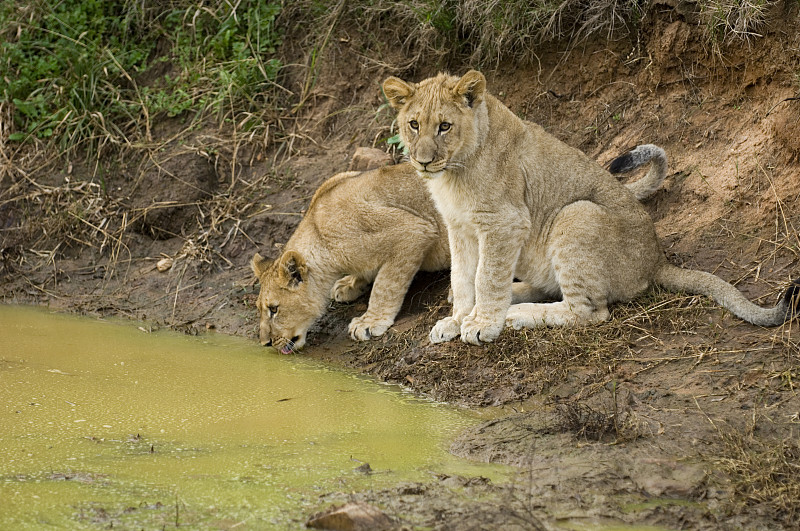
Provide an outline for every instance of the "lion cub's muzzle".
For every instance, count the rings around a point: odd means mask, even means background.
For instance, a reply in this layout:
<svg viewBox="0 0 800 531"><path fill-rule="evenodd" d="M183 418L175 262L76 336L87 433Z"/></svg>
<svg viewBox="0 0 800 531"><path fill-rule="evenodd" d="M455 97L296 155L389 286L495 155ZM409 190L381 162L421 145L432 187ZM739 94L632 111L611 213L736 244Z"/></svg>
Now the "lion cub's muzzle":
<svg viewBox="0 0 800 531"><path fill-rule="evenodd" d="M281 354L290 354L302 348L301 336L295 336L291 339L283 338L277 338L273 340L272 338L264 339L260 341L263 346L276 348Z"/></svg>
<svg viewBox="0 0 800 531"><path fill-rule="evenodd" d="M447 167L447 161L443 159L424 162L418 160L414 157L410 155L409 159L412 165L420 176L424 178L434 178L439 176Z"/></svg>

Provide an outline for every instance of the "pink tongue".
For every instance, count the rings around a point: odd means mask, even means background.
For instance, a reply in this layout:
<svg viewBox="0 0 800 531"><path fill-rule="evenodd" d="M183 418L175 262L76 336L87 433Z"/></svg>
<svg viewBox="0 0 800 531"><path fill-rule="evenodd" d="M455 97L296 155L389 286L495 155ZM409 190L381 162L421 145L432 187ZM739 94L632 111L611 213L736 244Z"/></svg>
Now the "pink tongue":
<svg viewBox="0 0 800 531"><path fill-rule="evenodd" d="M290 346L289 347L288 345L281 348L280 352L285 355L287 354L291 354L293 350Z"/></svg>

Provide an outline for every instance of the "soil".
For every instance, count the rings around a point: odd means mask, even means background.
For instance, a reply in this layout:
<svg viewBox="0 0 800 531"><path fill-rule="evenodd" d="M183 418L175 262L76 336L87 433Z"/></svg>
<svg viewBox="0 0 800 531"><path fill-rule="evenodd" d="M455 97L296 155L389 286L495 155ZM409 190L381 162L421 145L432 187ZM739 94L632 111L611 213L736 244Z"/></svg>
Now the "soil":
<svg viewBox="0 0 800 531"><path fill-rule="evenodd" d="M632 303L614 306L610 323L573 330L504 331L497 342L480 348L459 343L430 345L426 334L437 318L447 314L447 272L418 275L395 326L382 339L356 344L346 336L346 323L365 309L366 298L349 305L334 304L309 334L309 345L300 354L404 385L418 394L472 408L490 408L492 419L457 438L450 451L467 458L511 464L520 471L513 485L495 485L481 478L434 477L431 482L362 493L331 493L320 498L320 507L350 501L380 506L396 527L450 529L514 529L591 528L619 522L676 529L797 529L798 487L800 404L796 387L800 366L797 322L770 330L743 323L705 299L653 290ZM797 5L777 6L773 23L763 37L729 45L722 54L714 52L700 29L669 8L643 20L645 39L590 40L566 52L566 44L544 46L530 64L508 63L486 73L491 91L520 116L538 122L552 134L604 163L639 143L656 143L668 152L671 170L663 188L645 203L670 261L680 265L710 271L737 285L751 300L771 306L799 268L800 150L800 33L796 32ZM344 30L332 38L316 86L295 118L295 136L278 151L255 147L210 159L203 150L172 142L158 157L121 165L108 188L135 206L161 205L131 225L117 254L75 244L37 263L32 256L2 270L0 293L5 303L31 303L91 315L119 315L191 333L218 332L256 338L255 284L248 261L256 251L272 257L291 234L316 187L332 173L345 170L356 147L376 145L390 133L391 116L381 114L380 80L397 72L364 56L355 37ZM268 175L270 190L264 208L204 240L186 236L203 221L191 203L224 190L233 176L246 182ZM75 169L51 172L52 185L91 174L77 162ZM421 64L402 76L418 80L438 71L440 64ZM0 209L0 227L22 213ZM166 256L175 262L163 272L156 266Z"/></svg>

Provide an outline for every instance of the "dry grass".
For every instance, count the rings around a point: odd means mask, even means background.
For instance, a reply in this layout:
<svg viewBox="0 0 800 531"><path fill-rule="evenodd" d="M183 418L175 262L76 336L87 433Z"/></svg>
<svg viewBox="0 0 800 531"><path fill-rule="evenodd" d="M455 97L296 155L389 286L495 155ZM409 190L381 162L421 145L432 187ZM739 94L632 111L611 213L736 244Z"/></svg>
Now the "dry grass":
<svg viewBox="0 0 800 531"><path fill-rule="evenodd" d="M331 2L324 6L318 2L301 0L285 7L280 19L289 27L302 24L308 54L306 64L313 67L324 52L334 28L341 26L340 34L356 34L363 42L365 63L391 72L412 74L419 63L446 65L468 63L476 67L496 67L502 61L534 62L542 45L549 42L560 42L568 50L595 34L607 39L624 37L639 32L643 21L652 11L653 3L628 0L488 0L416 0L405 2L378 0L367 2ZM770 10L778 4L777 0L704 0L696 4L698 12L696 23L702 27L715 52L722 53L727 44L754 39L768 21Z"/></svg>
<svg viewBox="0 0 800 531"><path fill-rule="evenodd" d="M485 63L498 64L502 59L529 60L535 56L541 44L550 41L565 40L574 44L594 34L602 34L607 38L622 36L630 31L642 17L647 4L635 2L611 0L542 0L535 2L519 0L510 1L493 0L489 2L470 0L457 3L456 13L461 32L469 36L472 48L472 60L477 64Z"/></svg>
<svg viewBox="0 0 800 531"><path fill-rule="evenodd" d="M563 404L559 404L556 409L559 417L561 429L574 433L578 437L586 440L599 441L606 441L609 435L619 437L618 431L616 427L616 414L597 411L584 404L570 402Z"/></svg>
<svg viewBox="0 0 800 531"><path fill-rule="evenodd" d="M535 396L552 394L560 389L574 392L573 399L577 403L596 394L609 394L608 387L616 380L621 362L637 363L644 372L665 363L680 361L693 363L705 356L702 346L689 344L681 352L662 358L642 356L643 351L662 351L664 338L686 335L690 336L716 326L708 322L708 312L720 311L713 303L703 298L654 292L631 303L614 306L610 322L585 327L511 330L505 329L496 341L479 348L456 341L441 345L431 345L424 339L434 322L448 313L449 307L444 303L446 282L437 288L441 294L433 299L440 301L429 306L427 313L420 315L411 328L401 333L391 332L379 340L355 345L343 358L354 357L358 366L365 366L382 378L411 386L440 400L484 406L520 401ZM612 432L621 439L634 438L636 421L623 411L615 412L613 399L605 414L617 422ZM585 413L576 409L567 415L579 415Z"/></svg>
<svg viewBox="0 0 800 531"><path fill-rule="evenodd" d="M6 273L10 268L23 267L31 260L30 255L44 259L33 265L34 269L53 264L57 256L68 248L88 246L94 248L101 254L108 254L110 263L115 263L127 248L122 239L130 219L121 202L106 195L100 184L87 181L74 181L68 175L64 180L64 184L56 186L43 185L23 173L23 178L15 182L0 193L0 207L6 214L6 226L0 246L5 253L0 272Z"/></svg>
<svg viewBox="0 0 800 531"><path fill-rule="evenodd" d="M764 29L771 9L779 3L775 0L708 0L699 3L701 18L706 26L706 31L713 43L715 52L721 54L724 46L736 41L750 42L753 38L761 37L760 31Z"/></svg>
<svg viewBox="0 0 800 531"><path fill-rule="evenodd" d="M628 406L622 406L617 396L616 381L607 386L610 393L611 406L608 411L599 411L584 403L573 401L566 401L556 405L556 412L560 428L564 431L571 432L578 438L589 441L612 443L619 443L633 441L647 435L649 431L647 424L639 419L635 412Z"/></svg>
<svg viewBox="0 0 800 531"><path fill-rule="evenodd" d="M452 11L446 3L433 0L415 0L411 2L394 2L390 0L379 0L367 2L349 2L342 0L331 2L332 6L322 6L317 2L301 0L285 6L279 20L291 31L302 32L306 37L301 46L308 51L306 64L310 66L309 79L314 77L313 69L319 62L334 31L342 29L344 35L356 34L362 40L365 52L362 56L366 63L376 68L385 68L397 72L407 71L420 62L451 55L454 43L450 40L452 27ZM398 63L391 63L381 59L391 55L403 58Z"/></svg>
<svg viewBox="0 0 800 531"><path fill-rule="evenodd" d="M231 162L249 141L241 135L223 139L203 139L204 147L216 153L222 186L214 193L195 201L151 203L141 207L132 207L131 196L113 186L107 190L105 180L90 181L76 179L71 173L71 162L66 172L58 170L58 158L45 159L42 151L33 156L40 168L32 173L41 177L33 177L19 167L12 167L8 178L12 183L0 191L0 215L5 225L0 233L0 276L12 273L35 276L37 272L51 268L55 273L59 270L58 261L66 257L90 254L95 257L98 269L106 280L116 275L125 275L127 270L119 267L129 265L132 258L129 248L134 234L149 215L158 210L181 208L194 213L196 221L185 233L171 235L183 239L182 249L172 259L175 270L180 272L178 286L189 263L224 269L233 267L226 255L226 248L238 239L246 239L249 246L256 244L245 231L246 220L271 208L265 200L271 191L284 186L278 170L252 173L252 177L244 178L241 169ZM139 150L157 158L167 143ZM39 284L38 289L44 290L44 284ZM114 185L123 183L113 179Z"/></svg>
<svg viewBox="0 0 800 531"><path fill-rule="evenodd" d="M794 527L800 514L800 447L795 434L781 440L767 439L755 436L752 430L746 433L731 430L719 432L723 447L722 456L714 458L717 468L728 476L733 495L727 508L732 514L737 514L758 508L768 508L789 528Z"/></svg>

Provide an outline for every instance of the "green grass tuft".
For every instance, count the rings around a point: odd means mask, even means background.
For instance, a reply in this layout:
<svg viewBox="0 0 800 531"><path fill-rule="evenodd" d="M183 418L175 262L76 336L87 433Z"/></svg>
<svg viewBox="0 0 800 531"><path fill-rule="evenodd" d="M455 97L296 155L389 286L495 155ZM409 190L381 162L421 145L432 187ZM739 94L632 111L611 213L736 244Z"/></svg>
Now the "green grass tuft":
<svg viewBox="0 0 800 531"><path fill-rule="evenodd" d="M252 113L264 106L273 92L280 65L275 52L282 39L273 22L280 11L280 3L243 0L233 4L220 2L214 8L187 1L172 2L167 9L156 1L63 0L59 2L5 2L0 9L0 71L0 101L11 104L14 128L8 140L23 141L30 138L51 139L66 153L82 148L91 153L99 153L103 147L148 140L150 124L159 115L176 116L191 109L200 115L210 112L231 119L228 109Z"/></svg>
<svg viewBox="0 0 800 531"><path fill-rule="evenodd" d="M234 123L236 131L266 138L282 109L300 110L314 86L316 69L336 27L358 35L365 59L377 66L389 66L395 73L412 71L420 64L463 70L467 63L475 67L495 67L501 60L532 62L544 42L561 40L565 50L594 33L611 39L638 30L641 22L655 8L650 0L411 0L402 3L391 0L326 0L207 2L196 0L62 0L58 2L14 0L0 3L0 109L11 116L11 124L3 123L3 141L18 142L44 140L65 153L84 152L98 156L106 148L152 142L152 127L160 118L181 116L194 121L211 117L221 125ZM701 0L696 4L697 24L703 26L716 53L729 42L754 38L766 23L778 0ZM296 95L278 85L284 64L281 59L284 34L305 36L300 45L308 56L306 86Z"/></svg>

